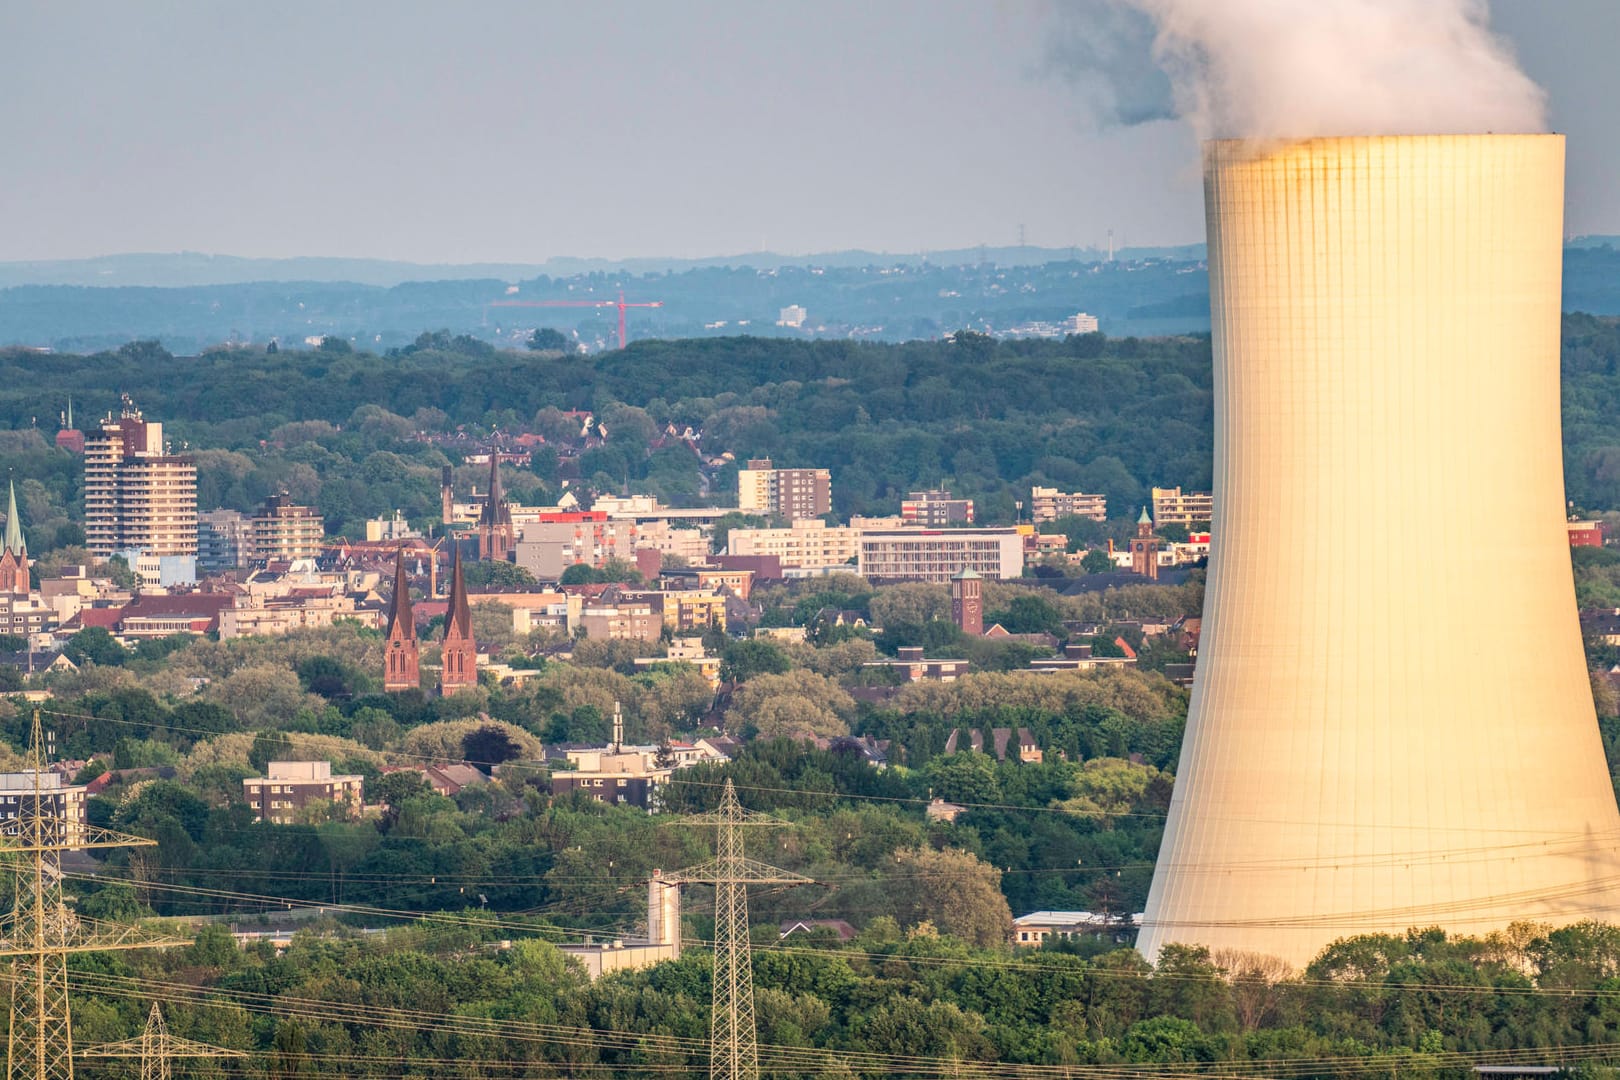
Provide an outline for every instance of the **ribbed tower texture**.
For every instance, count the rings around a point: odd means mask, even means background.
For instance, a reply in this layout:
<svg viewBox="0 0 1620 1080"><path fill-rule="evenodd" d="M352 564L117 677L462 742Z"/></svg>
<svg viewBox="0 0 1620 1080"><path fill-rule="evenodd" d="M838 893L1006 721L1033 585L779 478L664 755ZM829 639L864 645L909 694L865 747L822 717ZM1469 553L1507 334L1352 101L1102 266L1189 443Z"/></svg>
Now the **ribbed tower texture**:
<svg viewBox="0 0 1620 1080"><path fill-rule="evenodd" d="M1270 954L1302 966L1338 937L1430 926L1477 934L1517 920L1620 920L1620 818L1600 742L1576 618L1565 523L1558 401L1564 140L1550 134L1328 138L1286 143L1211 142L1205 172L1215 376L1215 522L1201 644L1180 768L1138 947L1151 959L1170 941Z"/></svg>

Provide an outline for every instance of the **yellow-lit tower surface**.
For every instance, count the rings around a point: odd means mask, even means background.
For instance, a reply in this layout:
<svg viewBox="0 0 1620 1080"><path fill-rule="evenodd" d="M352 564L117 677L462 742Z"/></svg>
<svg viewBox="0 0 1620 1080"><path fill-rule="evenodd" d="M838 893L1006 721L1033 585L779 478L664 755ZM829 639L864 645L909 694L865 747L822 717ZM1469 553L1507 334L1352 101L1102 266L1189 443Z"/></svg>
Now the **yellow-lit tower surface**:
<svg viewBox="0 0 1620 1080"><path fill-rule="evenodd" d="M1171 941L1268 954L1301 966L1338 937L1432 926L1471 935L1519 921L1620 920L1620 815L1604 760L1577 623L1565 522L1558 400L1564 140L1551 134L1323 138L1283 142L1214 141L1206 146L1205 177L1214 350L1216 511L1200 653L1174 796L1138 943L1150 959Z"/></svg>

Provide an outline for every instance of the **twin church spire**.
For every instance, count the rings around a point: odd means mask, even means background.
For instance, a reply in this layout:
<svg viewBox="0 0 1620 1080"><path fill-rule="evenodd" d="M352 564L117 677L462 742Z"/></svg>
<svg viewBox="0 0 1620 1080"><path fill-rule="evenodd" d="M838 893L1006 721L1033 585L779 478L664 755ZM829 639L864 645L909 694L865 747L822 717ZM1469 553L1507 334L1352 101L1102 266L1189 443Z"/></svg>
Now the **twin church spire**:
<svg viewBox="0 0 1620 1080"><path fill-rule="evenodd" d="M441 651L440 693L446 695L477 686L477 652L459 549L453 549L451 581ZM401 547L397 557L393 596L390 601L385 646L385 666L384 689L391 692L414 689L420 685L419 649L406 569L405 549Z"/></svg>

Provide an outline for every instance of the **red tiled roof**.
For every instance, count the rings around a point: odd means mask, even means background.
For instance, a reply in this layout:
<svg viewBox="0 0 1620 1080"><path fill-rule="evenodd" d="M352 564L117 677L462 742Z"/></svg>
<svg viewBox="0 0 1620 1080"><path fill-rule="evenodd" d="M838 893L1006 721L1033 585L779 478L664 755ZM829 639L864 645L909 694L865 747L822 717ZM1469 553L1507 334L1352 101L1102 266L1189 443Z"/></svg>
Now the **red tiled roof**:
<svg viewBox="0 0 1620 1080"><path fill-rule="evenodd" d="M110 631L115 629L123 614L125 608L82 608L67 625L77 624L79 628L100 627Z"/></svg>
<svg viewBox="0 0 1620 1080"><path fill-rule="evenodd" d="M162 594L150 593L138 595L122 612L122 618L181 616L216 617L220 611L233 605L234 598L228 593L198 593Z"/></svg>

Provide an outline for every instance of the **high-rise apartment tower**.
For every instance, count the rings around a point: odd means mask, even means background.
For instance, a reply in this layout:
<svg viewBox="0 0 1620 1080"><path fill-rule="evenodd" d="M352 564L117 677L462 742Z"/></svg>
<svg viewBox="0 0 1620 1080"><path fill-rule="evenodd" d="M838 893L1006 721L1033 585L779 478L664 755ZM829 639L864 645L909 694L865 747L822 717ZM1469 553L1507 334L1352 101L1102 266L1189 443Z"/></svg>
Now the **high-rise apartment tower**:
<svg viewBox="0 0 1620 1080"><path fill-rule="evenodd" d="M146 422L139 411L126 404L120 416L105 418L96 430L86 433L84 456L84 492L86 545L94 555L105 556L132 549L154 556L196 555L197 549L197 499L195 462L188 456L170 454L165 446L161 423Z"/></svg>
<svg viewBox="0 0 1620 1080"><path fill-rule="evenodd" d="M788 469L775 468L770 458L748 460L746 469L739 470L739 510L744 513L759 514L795 520L819 517L831 511L829 470L808 468Z"/></svg>

